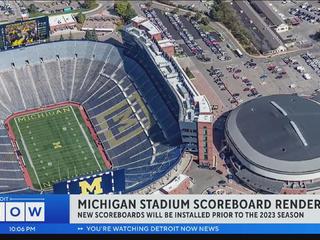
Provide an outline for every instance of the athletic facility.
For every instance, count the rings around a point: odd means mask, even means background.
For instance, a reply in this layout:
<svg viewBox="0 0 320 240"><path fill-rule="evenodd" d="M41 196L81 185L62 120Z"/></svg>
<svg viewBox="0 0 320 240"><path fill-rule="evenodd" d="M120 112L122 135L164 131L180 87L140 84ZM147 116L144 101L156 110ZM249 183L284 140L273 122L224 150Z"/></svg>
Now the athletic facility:
<svg viewBox="0 0 320 240"><path fill-rule="evenodd" d="M74 179L100 174L109 170L125 170L125 182L126 192L134 191L146 186L163 176L179 162L184 149L181 144L181 137L178 118L167 103L166 92L156 87L142 66L126 54L124 49L108 43L81 41L63 41L32 46L1 52L0 65L0 118L3 122L0 126L0 193L14 192L51 191L54 184ZM153 72L151 77L156 78L158 72Z"/></svg>
<svg viewBox="0 0 320 240"><path fill-rule="evenodd" d="M24 161L30 175L33 187L39 189L50 188L53 183L74 178L78 176L89 175L106 168L102 158L83 120L79 108L72 106L63 106L65 107L55 108L14 117L9 123L16 138L17 147L21 152L24 157Z"/></svg>
<svg viewBox="0 0 320 240"><path fill-rule="evenodd" d="M320 131L318 125L320 118L320 106L318 101L313 98L306 98L295 95L272 95L274 96L261 97L245 103L241 105L230 113L227 119L225 133L228 147L232 155L230 159L232 163L235 174L239 180L251 188L259 192L279 193L287 191L289 188L293 192L298 193L320 189L320 140L319 142Z"/></svg>

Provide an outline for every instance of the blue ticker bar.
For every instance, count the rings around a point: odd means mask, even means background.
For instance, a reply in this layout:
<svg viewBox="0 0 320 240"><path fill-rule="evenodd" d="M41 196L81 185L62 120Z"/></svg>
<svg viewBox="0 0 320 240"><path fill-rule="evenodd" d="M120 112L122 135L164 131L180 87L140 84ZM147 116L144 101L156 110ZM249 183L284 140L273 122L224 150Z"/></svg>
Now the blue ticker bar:
<svg viewBox="0 0 320 240"><path fill-rule="evenodd" d="M0 225L0 233L3 234L320 234L320 226L317 224L219 224L215 225L211 224L110 224L106 225L102 224L52 224L48 223L36 224L30 224L26 223L16 224L5 223Z"/></svg>
<svg viewBox="0 0 320 240"><path fill-rule="evenodd" d="M16 195L0 195L0 215L2 217L1 210L8 214L6 207L1 208L1 204L14 203L26 203L23 205L26 209L29 203L44 203L45 208L40 210L45 210L45 216L43 220L39 222L21 221L17 221L9 222L7 218L0 220L0 234L303 234L320 234L320 224L218 224L136 224L132 223L122 224L69 224L69 214L70 195L64 195L49 194L41 195L32 195L18 194ZM27 212L27 209L20 212ZM16 208L13 212L16 213Z"/></svg>

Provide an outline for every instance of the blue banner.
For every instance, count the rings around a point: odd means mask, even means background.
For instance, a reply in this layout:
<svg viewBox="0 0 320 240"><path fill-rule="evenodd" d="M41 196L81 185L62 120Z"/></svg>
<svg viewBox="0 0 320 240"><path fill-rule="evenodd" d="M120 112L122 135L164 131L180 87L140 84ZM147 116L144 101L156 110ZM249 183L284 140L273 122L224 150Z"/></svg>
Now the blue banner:
<svg viewBox="0 0 320 240"><path fill-rule="evenodd" d="M54 194L40 195L29 195L18 194L14 195L0 195L0 233L5 234L233 234L237 233L254 234L280 234L284 233L289 234L295 234L302 233L315 234L320 233L320 224L221 224L217 222L216 224L175 224L136 224L128 222L127 224L70 224L70 195L58 195ZM163 222L166 222L164 218Z"/></svg>

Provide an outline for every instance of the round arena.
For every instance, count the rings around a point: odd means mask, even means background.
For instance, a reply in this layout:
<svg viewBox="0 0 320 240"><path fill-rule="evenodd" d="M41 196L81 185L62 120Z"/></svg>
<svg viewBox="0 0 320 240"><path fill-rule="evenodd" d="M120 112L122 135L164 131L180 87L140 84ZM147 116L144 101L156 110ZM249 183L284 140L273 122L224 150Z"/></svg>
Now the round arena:
<svg viewBox="0 0 320 240"><path fill-rule="evenodd" d="M319 126L320 118L320 106L316 98L311 98L301 97L297 95L271 95L273 96L260 97L241 105L230 113L227 119L225 129L225 137L228 148L228 152L231 153L226 161L230 161L235 175L238 180L256 191L261 192L275 193L294 192L298 193L317 190L320 186L318 179L320 178L320 130Z"/></svg>

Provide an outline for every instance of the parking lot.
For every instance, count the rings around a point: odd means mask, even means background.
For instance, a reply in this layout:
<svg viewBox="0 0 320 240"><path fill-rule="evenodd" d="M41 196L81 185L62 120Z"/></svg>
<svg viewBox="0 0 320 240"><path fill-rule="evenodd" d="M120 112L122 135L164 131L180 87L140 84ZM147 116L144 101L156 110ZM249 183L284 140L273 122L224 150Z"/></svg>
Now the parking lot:
<svg viewBox="0 0 320 240"><path fill-rule="evenodd" d="M299 53L288 53L287 56L291 62L286 63L286 59L281 56L270 58L253 59L245 54L242 56L235 54L233 45L226 39L218 39L219 32L215 32L215 35L210 38L207 32L202 31L199 23L181 14L175 16L169 12L169 10L162 11L158 9L154 9L156 16L156 23L158 26L157 19L161 22L160 29L164 28L169 35L176 43L180 45L187 57L180 57L179 61L183 68L188 67L196 78L193 82L201 94L207 95L211 104L216 104L221 100L221 108L225 111L232 109L244 102L260 96L275 94L295 93L309 95L313 93L316 89L320 88L319 81L320 68L318 68L319 63L317 59L320 55L320 52L318 48L319 55L310 56L315 59L304 59ZM201 48L203 54L210 58L209 62L199 61L196 56L198 54L192 52L192 48L195 44L188 46L189 42L194 43ZM290 3L282 4L281 1L272 1L276 8L276 2L282 6L282 10L285 8L290 9ZM229 56L228 60L220 58L222 56Z"/></svg>
<svg viewBox="0 0 320 240"><path fill-rule="evenodd" d="M22 7L22 1L14 1L4 0L0 0L0 22L15 21L16 21L16 19L21 17L21 15L20 4Z"/></svg>
<svg viewBox="0 0 320 240"><path fill-rule="evenodd" d="M290 38L295 38L298 43L306 41L309 42L313 42L312 38L309 37L314 34L317 30L317 26L320 20L320 11L318 10L320 7L320 3L317 1L292 1L286 0L288 1L272 1L273 6L284 19L288 19L290 20L294 19L297 24L293 26L286 32L280 34L283 39Z"/></svg>

